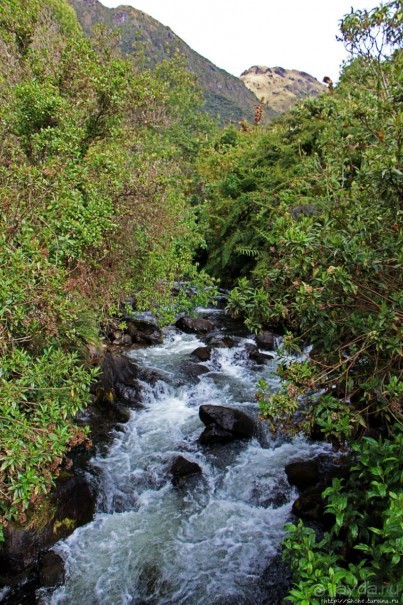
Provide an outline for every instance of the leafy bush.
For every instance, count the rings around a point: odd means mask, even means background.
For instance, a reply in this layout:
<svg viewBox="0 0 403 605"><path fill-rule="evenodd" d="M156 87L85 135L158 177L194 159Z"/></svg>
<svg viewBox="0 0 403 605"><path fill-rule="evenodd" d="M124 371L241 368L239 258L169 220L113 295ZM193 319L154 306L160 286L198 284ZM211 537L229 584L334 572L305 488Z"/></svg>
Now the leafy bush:
<svg viewBox="0 0 403 605"><path fill-rule="evenodd" d="M357 457L347 481L335 479L332 486L326 489L323 495L326 502L326 510L334 516L335 522L330 532L326 532L319 541L314 530L300 524L287 526L289 533L284 542L284 556L290 562L294 575L294 587L287 598L287 602L298 604L320 605L322 597L358 597L380 595L384 597L399 597L402 589L403 518L402 513L403 494L401 490L402 474L402 433L398 432L394 441L366 438L354 447Z"/></svg>

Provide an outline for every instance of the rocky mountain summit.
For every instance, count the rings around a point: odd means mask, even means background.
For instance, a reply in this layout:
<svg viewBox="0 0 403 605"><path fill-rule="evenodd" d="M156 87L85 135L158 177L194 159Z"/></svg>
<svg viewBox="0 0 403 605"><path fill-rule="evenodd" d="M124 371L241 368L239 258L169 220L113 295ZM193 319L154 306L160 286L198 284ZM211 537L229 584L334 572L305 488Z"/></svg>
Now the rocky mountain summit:
<svg viewBox="0 0 403 605"><path fill-rule="evenodd" d="M299 100L304 98L318 96L327 88L315 78L307 73L292 69L290 70L279 67L253 66L241 74L240 78L244 83L258 98L277 112L282 113L290 109Z"/></svg>

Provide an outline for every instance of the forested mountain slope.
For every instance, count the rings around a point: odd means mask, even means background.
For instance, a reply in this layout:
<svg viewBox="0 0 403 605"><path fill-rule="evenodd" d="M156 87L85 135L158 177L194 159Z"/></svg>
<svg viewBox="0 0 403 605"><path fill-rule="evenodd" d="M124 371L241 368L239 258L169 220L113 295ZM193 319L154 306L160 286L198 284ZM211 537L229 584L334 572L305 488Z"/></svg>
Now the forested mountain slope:
<svg viewBox="0 0 403 605"><path fill-rule="evenodd" d="M120 46L125 55L133 55L142 61L143 65L152 67L162 60L171 58L179 53L185 57L189 69L196 75L198 84L202 87L205 102L205 109L211 116L220 118L223 123L236 122L243 120L252 121L254 116L254 107L257 102L255 95L237 78L228 73L194 51L170 29L143 12L129 6L122 6L115 9L106 8L97 0L68 0L76 11L79 20L86 32L90 33L93 26L97 24L102 24L113 30L121 29L121 39ZM266 111L266 118L269 119L277 115L269 106Z"/></svg>

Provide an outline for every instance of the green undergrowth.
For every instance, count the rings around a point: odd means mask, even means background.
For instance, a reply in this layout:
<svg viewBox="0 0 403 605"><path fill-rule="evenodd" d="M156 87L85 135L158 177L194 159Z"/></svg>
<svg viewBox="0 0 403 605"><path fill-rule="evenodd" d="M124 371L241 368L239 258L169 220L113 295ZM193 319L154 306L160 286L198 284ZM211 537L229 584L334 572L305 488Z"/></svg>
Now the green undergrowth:
<svg viewBox="0 0 403 605"><path fill-rule="evenodd" d="M400 430L394 440L365 438L361 443L353 446L356 456L348 480L335 479L330 487L322 493L326 504L326 511L334 516L335 522L331 529L319 539L313 529L305 526L301 521L297 524L285 526L289 533L284 541L284 554L294 574L295 584L286 602L302 605L321 605L323 598L356 599L368 597L397 599L396 603L400 602L403 586L403 536L402 452L403 440Z"/></svg>

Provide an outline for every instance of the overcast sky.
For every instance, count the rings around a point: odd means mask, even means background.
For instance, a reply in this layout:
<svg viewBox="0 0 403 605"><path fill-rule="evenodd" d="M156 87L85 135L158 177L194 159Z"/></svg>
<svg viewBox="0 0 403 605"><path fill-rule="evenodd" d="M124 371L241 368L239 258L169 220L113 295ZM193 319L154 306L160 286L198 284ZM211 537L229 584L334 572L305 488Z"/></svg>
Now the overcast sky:
<svg viewBox="0 0 403 605"><path fill-rule="evenodd" d="M357 9L372 8L378 4L376 0L189 0L101 0L105 6L114 7L124 4L134 6L168 26L192 48L218 66L237 76L253 65L278 66L306 71L321 80L326 75L337 81L340 64L346 57L342 43L336 41L339 19L353 7Z"/></svg>

